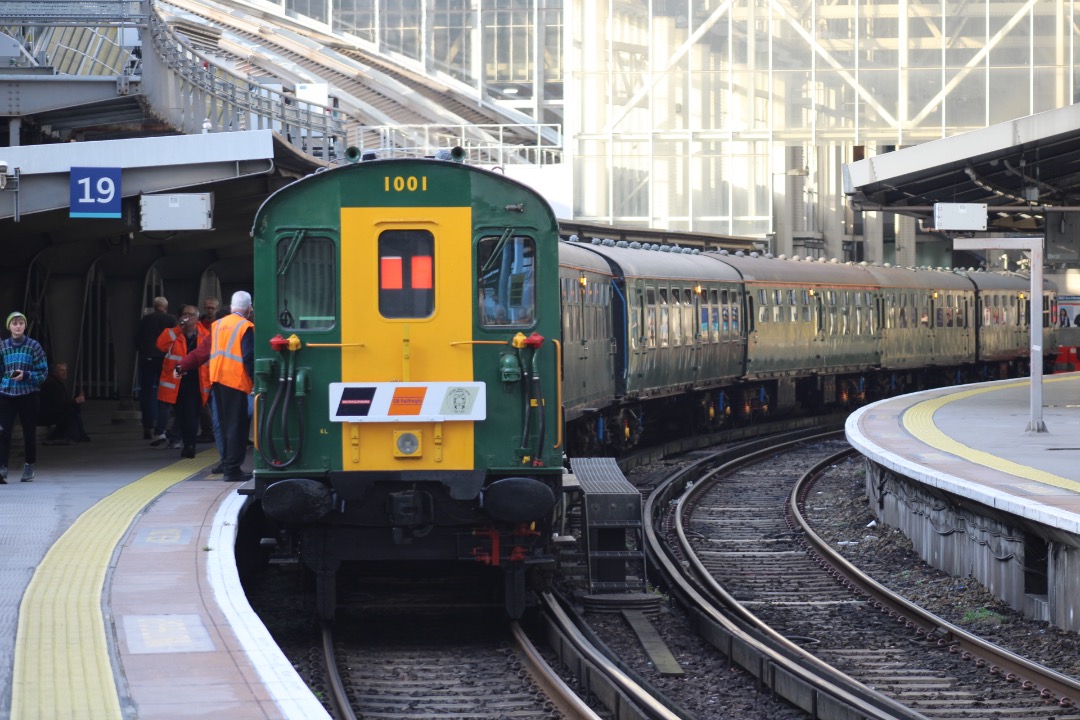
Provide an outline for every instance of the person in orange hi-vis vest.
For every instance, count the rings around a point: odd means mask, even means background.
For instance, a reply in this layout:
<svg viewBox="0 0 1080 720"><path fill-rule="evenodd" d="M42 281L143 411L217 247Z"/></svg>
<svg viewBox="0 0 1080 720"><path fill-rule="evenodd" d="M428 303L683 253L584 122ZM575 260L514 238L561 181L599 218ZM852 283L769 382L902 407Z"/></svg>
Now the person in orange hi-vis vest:
<svg viewBox="0 0 1080 720"><path fill-rule="evenodd" d="M166 354L158 387L159 413L158 427L164 432L150 444L166 443L164 428L169 412L162 408L172 408L175 415L173 434L167 447L181 447L181 458L195 458L200 409L208 401L210 394L210 375L208 366L200 367L198 373L186 374L174 372L185 355L197 348L199 343L211 333L199 323L197 308L192 305L183 305L177 327L163 330L156 344Z"/></svg>
<svg viewBox="0 0 1080 720"><path fill-rule="evenodd" d="M245 291L237 291L232 296L230 314L214 322L211 328L209 366L213 397L217 407L223 442L222 472L226 482L246 481L252 476L241 469L246 455L250 421L248 413L248 398L253 388L254 344L254 324L250 319L253 312L251 295Z"/></svg>

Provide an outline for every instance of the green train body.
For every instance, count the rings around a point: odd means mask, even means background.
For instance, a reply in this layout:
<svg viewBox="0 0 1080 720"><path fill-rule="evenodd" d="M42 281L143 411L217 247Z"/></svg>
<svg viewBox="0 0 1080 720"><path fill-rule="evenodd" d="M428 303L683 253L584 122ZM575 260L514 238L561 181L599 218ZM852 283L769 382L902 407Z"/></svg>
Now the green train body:
<svg viewBox="0 0 1080 720"><path fill-rule="evenodd" d="M253 494L270 520L284 528L317 579L317 607L325 618L334 614L337 572L342 562L407 564L429 562L474 564L504 575L507 611L514 617L523 612L527 588L551 569L552 517L561 494L563 452L559 408L559 312L558 281L558 226L552 210L538 194L502 175L444 160L398 159L347 165L308 176L274 193L258 211L253 228L256 320L256 457Z"/></svg>

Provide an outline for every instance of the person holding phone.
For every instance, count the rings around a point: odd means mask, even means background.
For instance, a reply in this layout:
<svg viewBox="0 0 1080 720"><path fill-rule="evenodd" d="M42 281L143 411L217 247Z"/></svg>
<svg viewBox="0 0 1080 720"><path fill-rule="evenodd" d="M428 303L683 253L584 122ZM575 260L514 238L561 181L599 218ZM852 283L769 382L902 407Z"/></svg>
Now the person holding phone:
<svg viewBox="0 0 1080 720"><path fill-rule="evenodd" d="M36 430L40 405L39 390L48 375L48 365L45 351L39 343L26 335L27 319L23 313L16 311L9 314L6 321L6 327L10 334L0 346L3 372L0 382L0 483L7 484L9 458L13 424L17 415L20 419L24 441L24 465L21 481L30 483L35 477L34 466L36 459Z"/></svg>

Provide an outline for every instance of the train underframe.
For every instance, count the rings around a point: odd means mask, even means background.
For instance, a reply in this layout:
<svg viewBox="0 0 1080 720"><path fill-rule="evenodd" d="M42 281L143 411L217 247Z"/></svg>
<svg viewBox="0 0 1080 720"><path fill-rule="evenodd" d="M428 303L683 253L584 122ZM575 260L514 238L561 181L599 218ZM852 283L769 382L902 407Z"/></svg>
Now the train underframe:
<svg viewBox="0 0 1080 720"><path fill-rule="evenodd" d="M514 619L522 616L536 590L548 587L555 570L555 560L550 549L554 506L549 497L557 497L559 482L548 478L498 478L505 483L488 482L483 485L485 493L475 492L468 498L453 498L451 486L439 481L361 480L348 473L336 473L329 479L287 478L267 486L261 496L264 514L277 529L278 549L298 557L313 574L316 611L322 619L332 620L337 610L339 573L347 566L351 572L366 573L377 567L380 576L391 572L402 577L439 568L448 576L478 568L486 581L500 587L505 613ZM511 498L525 495L526 501L507 511ZM503 518L493 516L483 496L496 496L488 501Z"/></svg>
<svg viewBox="0 0 1080 720"><path fill-rule="evenodd" d="M692 435L707 434L784 418L850 410L881 399L927 389L1023 376L1030 371L1026 357L975 364L897 369L881 368L833 374L791 375L746 381L710 388L682 388L678 393L646 398L624 398L614 405L590 412L568 423L569 451L571 455L589 456L626 453L641 445Z"/></svg>

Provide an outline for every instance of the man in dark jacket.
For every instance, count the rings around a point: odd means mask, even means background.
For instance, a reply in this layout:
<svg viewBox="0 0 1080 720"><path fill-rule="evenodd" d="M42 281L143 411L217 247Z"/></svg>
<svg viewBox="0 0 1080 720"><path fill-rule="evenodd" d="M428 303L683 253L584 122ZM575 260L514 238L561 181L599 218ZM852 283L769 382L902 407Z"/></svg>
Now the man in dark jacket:
<svg viewBox="0 0 1080 720"><path fill-rule="evenodd" d="M158 384L164 361L164 352L157 348L157 339L165 329L175 327L178 320L168 313L168 302L166 297L154 297L153 311L143 316L136 336L137 350L139 354L139 396L143 430L143 439L151 439L157 416L158 403L157 394Z"/></svg>
<svg viewBox="0 0 1080 720"><path fill-rule="evenodd" d="M81 390L72 397L67 388L68 368L67 363L57 363L50 366L50 373L40 388L40 412L38 420L40 425L54 427L43 444L48 445L63 445L90 440L84 428L81 412L86 397Z"/></svg>

